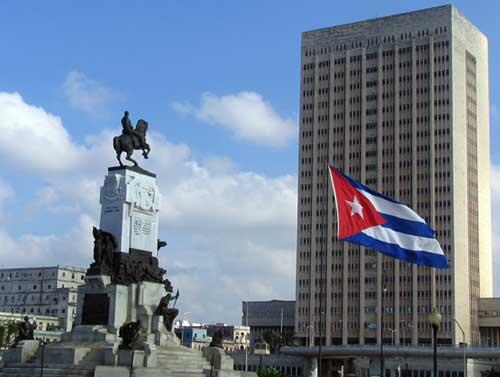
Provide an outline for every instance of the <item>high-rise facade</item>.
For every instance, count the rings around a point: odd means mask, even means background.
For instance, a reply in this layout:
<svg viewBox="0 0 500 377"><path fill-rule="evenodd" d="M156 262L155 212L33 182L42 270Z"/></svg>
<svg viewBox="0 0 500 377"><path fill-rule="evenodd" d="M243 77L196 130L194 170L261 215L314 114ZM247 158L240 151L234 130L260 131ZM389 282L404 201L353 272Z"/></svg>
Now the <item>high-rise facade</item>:
<svg viewBox="0 0 500 377"><path fill-rule="evenodd" d="M488 45L486 37L453 6L449 5L306 32L302 34L301 71L299 177L295 329L305 344L322 340L322 344L371 344L380 342L414 344L431 342L431 328L427 316L436 305L444 317L438 333L438 341L443 344L455 344L463 341L455 320L465 329L467 344L479 344L478 299L492 296L492 275L489 165ZM334 197L328 179L327 162L355 179L412 207L436 230L437 237L449 261L450 269L436 270L391 259L369 249L338 241ZM384 335L380 330L382 317L384 322Z"/></svg>

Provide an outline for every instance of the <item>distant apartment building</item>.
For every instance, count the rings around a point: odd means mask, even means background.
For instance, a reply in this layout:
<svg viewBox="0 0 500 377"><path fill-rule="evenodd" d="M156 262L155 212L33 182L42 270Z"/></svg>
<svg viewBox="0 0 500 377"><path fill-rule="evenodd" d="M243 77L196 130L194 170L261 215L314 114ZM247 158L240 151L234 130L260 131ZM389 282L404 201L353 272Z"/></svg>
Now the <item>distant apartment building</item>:
<svg viewBox="0 0 500 377"><path fill-rule="evenodd" d="M295 314L295 300L271 300L269 301L246 301L242 302L242 325L247 325L250 329L250 348L254 351L254 344L263 340L263 335L266 331L270 331L276 334L285 333L293 334L294 330Z"/></svg>
<svg viewBox="0 0 500 377"><path fill-rule="evenodd" d="M199 350L202 350L210 344L212 338L207 334L207 328L202 327L188 326L184 326L175 329L175 333L180 340L182 345L188 348Z"/></svg>
<svg viewBox="0 0 500 377"><path fill-rule="evenodd" d="M450 5L303 32L301 49L300 135L298 194L296 297L295 327L304 344L362 344L389 343L394 334L396 344L429 344L433 333L427 316L436 305L444 317L437 336L439 344L457 344L463 340L455 318L464 329L467 344L480 344L478 311L479 297L492 297L492 276L488 72L488 42L486 36L452 5ZM449 262L450 269L437 270L391 259L373 250L338 240L334 196L329 183L327 162L372 189L390 196L415 209L433 228ZM381 319L387 332L382 333Z"/></svg>
<svg viewBox="0 0 500 377"><path fill-rule="evenodd" d="M47 267L14 268L0 269L0 312L23 314L27 315L31 318L39 316L47 316L58 317L60 321L59 325L65 330L71 329L76 311L77 293L77 287L84 283L85 269L77 267L59 266Z"/></svg>
<svg viewBox="0 0 500 377"><path fill-rule="evenodd" d="M217 331L222 331L223 337L223 346L225 351L230 352L238 352L245 351L250 345L250 327L246 326L228 326L224 324L216 324L212 325L207 325L207 335L212 338Z"/></svg>

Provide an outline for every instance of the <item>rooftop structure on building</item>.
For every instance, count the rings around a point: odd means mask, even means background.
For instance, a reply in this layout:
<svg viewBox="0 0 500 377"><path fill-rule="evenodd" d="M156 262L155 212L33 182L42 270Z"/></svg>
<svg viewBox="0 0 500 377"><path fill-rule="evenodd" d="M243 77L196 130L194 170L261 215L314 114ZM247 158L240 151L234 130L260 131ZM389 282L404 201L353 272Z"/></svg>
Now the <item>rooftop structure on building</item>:
<svg viewBox="0 0 500 377"><path fill-rule="evenodd" d="M77 287L84 283L85 269L79 267L61 266L45 267L11 268L0 269L0 312L19 314L25 314L31 316L51 316L60 318L60 326L65 330L71 330L76 309L77 295Z"/></svg>
<svg viewBox="0 0 500 377"><path fill-rule="evenodd" d="M488 76L488 39L453 6L448 5L396 15L304 32L302 36L301 58L300 127L295 330L303 343L344 344L361 344L390 343L394 335L396 344L425 344L431 342L431 327L427 316L436 305L444 320L438 331L438 342L442 344L458 344L462 337L457 321L465 331L467 344L480 344L479 317L479 297L492 297L492 280ZM335 199L329 184L327 162L357 180L413 208L436 230L438 239L449 261L450 269L436 270L390 259L373 250L339 241L336 237ZM386 329L392 330L381 334L382 311Z"/></svg>
<svg viewBox="0 0 500 377"><path fill-rule="evenodd" d="M262 342L264 332L269 331L279 334L282 332L289 332L293 333L294 329L295 315L295 300L271 300L269 301L242 301L242 325L246 325L250 327L250 347L253 351L254 345L258 342Z"/></svg>

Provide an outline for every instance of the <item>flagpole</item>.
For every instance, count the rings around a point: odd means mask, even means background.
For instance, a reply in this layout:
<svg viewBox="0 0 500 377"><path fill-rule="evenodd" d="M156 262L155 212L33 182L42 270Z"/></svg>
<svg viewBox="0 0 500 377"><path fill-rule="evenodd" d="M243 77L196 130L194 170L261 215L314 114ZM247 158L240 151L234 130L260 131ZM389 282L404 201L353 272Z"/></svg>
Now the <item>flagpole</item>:
<svg viewBox="0 0 500 377"><path fill-rule="evenodd" d="M380 339L380 377L384 377L384 347L383 349L384 341L384 294L387 289L384 287L383 276L380 280L381 290L381 323L380 330L381 334Z"/></svg>
<svg viewBox="0 0 500 377"><path fill-rule="evenodd" d="M322 216L321 231L320 256L320 298L319 307L320 311L319 316L319 335L318 358L318 376L321 377L321 360L322 346L323 312L324 311L323 304L323 291L324 259L323 261L324 256L326 239L325 234L326 223L328 220L327 212L328 194L328 170L326 167L324 176L325 180L323 191Z"/></svg>

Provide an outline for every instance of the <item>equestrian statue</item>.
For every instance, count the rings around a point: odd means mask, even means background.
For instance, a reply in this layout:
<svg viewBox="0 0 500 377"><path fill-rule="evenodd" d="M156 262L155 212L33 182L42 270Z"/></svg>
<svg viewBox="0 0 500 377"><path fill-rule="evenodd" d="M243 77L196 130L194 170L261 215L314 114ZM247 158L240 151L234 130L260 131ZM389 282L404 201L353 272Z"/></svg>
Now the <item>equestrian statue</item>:
<svg viewBox="0 0 500 377"><path fill-rule="evenodd" d="M125 111L121 120L122 128L122 134L113 138L113 146L116 152L116 156L121 166L124 166L121 160L121 155L124 151L126 154L126 159L134 164L134 166L138 166L138 163L131 157L135 149L136 150L142 150L144 158L147 159L150 151L150 147L146 140L146 133L148 128L148 124L145 120L141 119L138 120L135 128L133 127L129 117L129 112Z"/></svg>

